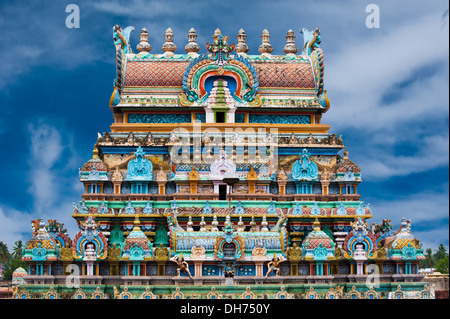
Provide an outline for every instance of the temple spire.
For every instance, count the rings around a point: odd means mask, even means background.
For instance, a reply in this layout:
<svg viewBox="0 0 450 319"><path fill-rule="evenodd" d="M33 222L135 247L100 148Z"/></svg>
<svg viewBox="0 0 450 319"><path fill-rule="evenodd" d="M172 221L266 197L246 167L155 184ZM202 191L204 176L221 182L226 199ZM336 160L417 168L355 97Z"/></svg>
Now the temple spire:
<svg viewBox="0 0 450 319"><path fill-rule="evenodd" d="M238 35L236 36L238 40L238 42L236 46L235 47L235 52L241 55L247 55L247 53L249 50L249 48L246 42L247 35L246 35L244 30L242 28L238 31Z"/></svg>
<svg viewBox="0 0 450 319"><path fill-rule="evenodd" d="M262 42L258 49L262 56L270 56L273 50L273 48L269 41L270 37L269 31L266 29L264 29L261 36Z"/></svg>
<svg viewBox="0 0 450 319"><path fill-rule="evenodd" d="M200 46L196 43L197 36L196 32L194 28L191 28L189 31L188 38L189 42L188 43L185 47L185 51L187 52L189 56L193 56L194 57L198 56L198 53L200 49Z"/></svg>
<svg viewBox="0 0 450 319"><path fill-rule="evenodd" d="M164 55L165 57L169 57L173 55L176 50L176 46L173 42L173 38L174 36L173 32L171 28L168 28L165 33L164 38L165 38L165 42L162 46L162 50L164 51Z"/></svg>
<svg viewBox="0 0 450 319"><path fill-rule="evenodd" d="M298 48L295 44L294 40L296 37L294 34L293 30L290 29L287 33L287 34L286 38L287 42L283 49L287 56L293 56L298 52Z"/></svg>
<svg viewBox="0 0 450 319"><path fill-rule="evenodd" d="M145 54L150 52L152 48L152 47L148 42L148 38L149 36L147 31L144 27L141 31L140 36L140 42L136 47L136 48L140 55L141 54Z"/></svg>

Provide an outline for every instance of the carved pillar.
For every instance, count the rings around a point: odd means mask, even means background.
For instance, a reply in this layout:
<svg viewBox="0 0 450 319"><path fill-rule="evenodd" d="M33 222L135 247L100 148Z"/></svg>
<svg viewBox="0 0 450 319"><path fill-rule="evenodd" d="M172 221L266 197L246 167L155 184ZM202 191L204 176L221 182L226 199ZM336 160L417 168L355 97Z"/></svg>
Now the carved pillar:
<svg viewBox="0 0 450 319"><path fill-rule="evenodd" d="M362 247L357 247L354 252L353 260L354 259L356 263L356 274L361 275L365 273L364 264L364 263L367 259L366 253Z"/></svg>
<svg viewBox="0 0 450 319"><path fill-rule="evenodd" d="M329 192L330 176L327 170L325 168L320 178L320 182L322 187L322 193L323 195L327 195Z"/></svg>
<svg viewBox="0 0 450 319"><path fill-rule="evenodd" d="M113 245L108 247L108 260L110 268L110 275L113 276L119 276L119 264L121 252L121 248L117 246L118 245L114 243Z"/></svg>
<svg viewBox="0 0 450 319"><path fill-rule="evenodd" d="M206 258L205 248L202 246L197 245L197 246L192 247L191 252L191 259L193 262L195 271L193 276L198 277L202 276L202 265Z"/></svg>
<svg viewBox="0 0 450 319"><path fill-rule="evenodd" d="M158 194L165 194L165 186L167 182L167 174L166 174L161 165L160 169L157 174L156 179L158 186Z"/></svg>
<svg viewBox="0 0 450 319"><path fill-rule="evenodd" d="M287 179L288 179L286 174L284 170L282 168L278 173L277 178L277 182L278 186L279 194L282 195L286 194L286 189Z"/></svg>
<svg viewBox="0 0 450 319"><path fill-rule="evenodd" d="M379 246L376 250L374 254L375 258L375 263L378 268L378 272L379 274L383 274L383 265L387 258L386 255L386 248L382 247Z"/></svg>
<svg viewBox="0 0 450 319"><path fill-rule="evenodd" d="M288 248L288 260L290 264L290 275L293 276L297 276L298 274L298 265L301 259L301 253L302 255L301 249L297 243L294 243L293 246Z"/></svg>
<svg viewBox="0 0 450 319"><path fill-rule="evenodd" d="M255 172L253 167L251 167L249 172L248 173L246 178L247 180L249 192L250 194L254 194L255 192L255 188L256 182L258 179L257 173Z"/></svg>
<svg viewBox="0 0 450 319"><path fill-rule="evenodd" d="M63 265L63 271L64 275L70 275L71 273L71 271L70 266L68 269L67 267L70 263L71 265L74 259L73 256L73 250L66 242L65 247L62 248L60 254L60 260L62 261Z"/></svg>
<svg viewBox="0 0 450 319"><path fill-rule="evenodd" d="M266 260L266 256L267 252L266 248L262 247L260 243L258 243L258 246L253 249L252 252L252 261L254 262L255 266L255 276L258 277L262 277L263 275L263 267L264 263Z"/></svg>
<svg viewBox="0 0 450 319"><path fill-rule="evenodd" d="M89 276L93 276L94 274L94 262L95 262L97 258L96 253L94 247L92 243L88 243L86 246L83 260L86 264L86 275Z"/></svg>
<svg viewBox="0 0 450 319"><path fill-rule="evenodd" d="M188 177L190 188L190 193L196 194L197 192L197 186L200 179L197 171L193 166L192 169Z"/></svg>
<svg viewBox="0 0 450 319"><path fill-rule="evenodd" d="M155 261L157 262L158 268L158 276L164 276L165 274L165 265L167 262L169 258L169 252L167 248L163 247L163 245L161 242L159 247L155 249Z"/></svg>
<svg viewBox="0 0 450 319"><path fill-rule="evenodd" d="M113 182L114 190L114 194L120 194L121 192L121 184L123 180L123 177L117 166L112 176L111 177L111 181Z"/></svg>

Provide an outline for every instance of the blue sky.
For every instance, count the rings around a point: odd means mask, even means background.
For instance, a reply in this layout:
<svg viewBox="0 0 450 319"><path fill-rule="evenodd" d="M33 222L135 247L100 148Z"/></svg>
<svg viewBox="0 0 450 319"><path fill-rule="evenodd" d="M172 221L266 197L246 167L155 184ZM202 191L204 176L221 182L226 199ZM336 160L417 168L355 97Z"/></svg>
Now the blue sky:
<svg viewBox="0 0 450 319"><path fill-rule="evenodd" d="M275 54L283 54L286 32L291 28L297 37L296 44L302 46L301 28L320 28L325 62L325 84L332 107L321 120L331 126L330 132L343 136L350 158L361 166L363 182L358 189L364 202L370 204L375 217L368 222L377 222L389 217L397 229L402 217L411 218L413 233L428 247L435 249L440 242L448 247L449 237L449 90L449 37L448 1L331 1L201 1L172 1L114 0L82 1L24 0L18 1L0 1L0 27L2 31L0 86L0 146L1 152L0 239L11 247L16 240L28 240L30 233L30 220L38 218L55 218L65 223L72 238L76 231L76 223L71 217L73 202L78 202L83 189L78 179L78 168L91 157L97 134L108 130L113 118L108 106L115 74L115 54L112 37L112 27L116 24L136 27L130 38L133 49L139 42L140 29L144 27L148 30L153 53L160 53L165 30L169 27L173 30L177 53L183 53L189 29L195 27L202 52L206 52L205 45L217 27L235 43L239 28L245 29L251 54L258 54L262 30L268 28ZM66 28L66 6L73 3L80 7L80 29ZM380 28L366 28L366 6L373 3L380 7Z"/></svg>

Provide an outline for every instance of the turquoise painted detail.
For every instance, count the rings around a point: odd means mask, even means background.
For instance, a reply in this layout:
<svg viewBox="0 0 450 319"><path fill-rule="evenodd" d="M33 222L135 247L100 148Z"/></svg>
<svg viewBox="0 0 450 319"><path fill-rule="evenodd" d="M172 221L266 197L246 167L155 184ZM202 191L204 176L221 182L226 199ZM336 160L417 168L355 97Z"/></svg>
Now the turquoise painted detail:
<svg viewBox="0 0 450 319"><path fill-rule="evenodd" d="M321 213L322 213L320 208L319 207L317 202L315 202L313 207L311 209L311 214L314 215L321 215Z"/></svg>
<svg viewBox="0 0 450 319"><path fill-rule="evenodd" d="M41 248L41 243L38 243L38 246L32 249L31 253L32 255L32 260L35 261L45 261L47 258L47 252L46 248L42 247Z"/></svg>
<svg viewBox="0 0 450 319"><path fill-rule="evenodd" d="M402 248L402 259L405 260L416 260L417 258L417 250L415 247L411 246L411 243L408 243L408 246Z"/></svg>
<svg viewBox="0 0 450 319"><path fill-rule="evenodd" d="M106 204L105 205L105 201L101 201L103 202L98 206L97 211L98 214L108 214L109 212L109 210Z"/></svg>
<svg viewBox="0 0 450 319"><path fill-rule="evenodd" d="M267 214L271 214L275 215L277 214L277 210L273 202L271 202L270 205L267 210Z"/></svg>
<svg viewBox="0 0 450 319"><path fill-rule="evenodd" d="M249 114L249 123L275 124L311 124L311 117L308 115L275 115L261 114Z"/></svg>
<svg viewBox="0 0 450 319"><path fill-rule="evenodd" d="M196 122L205 123L206 121L206 114L204 113L196 113Z"/></svg>
<svg viewBox="0 0 450 319"><path fill-rule="evenodd" d="M151 201L147 201L147 202L144 208L143 209L143 213L146 214L152 214L153 212L153 208L150 202Z"/></svg>
<svg viewBox="0 0 450 319"><path fill-rule="evenodd" d="M342 202L340 202L340 204L338 208L337 209L336 214L339 215L347 215L347 211Z"/></svg>
<svg viewBox="0 0 450 319"><path fill-rule="evenodd" d="M245 121L245 114L243 113L235 113L235 123L244 123Z"/></svg>
<svg viewBox="0 0 450 319"><path fill-rule="evenodd" d="M310 154L307 149L303 149L302 153L300 153L300 159L295 162L292 167L292 176L293 180L297 181L301 180L302 181L314 181L318 180L318 168L316 163L310 160Z"/></svg>
<svg viewBox="0 0 450 319"><path fill-rule="evenodd" d="M318 247L314 248L313 252L314 260L327 260L327 256L328 252L327 248L323 247L324 246L320 243Z"/></svg>
<svg viewBox="0 0 450 319"><path fill-rule="evenodd" d="M173 123L191 123L191 114L150 114L136 113L132 113L128 115L128 123L156 123L160 124Z"/></svg>
<svg viewBox="0 0 450 319"><path fill-rule="evenodd" d="M300 208L300 204L301 203L297 202L295 207L293 209L292 214L295 215L302 215L303 213L301 206Z"/></svg>
<svg viewBox="0 0 450 319"><path fill-rule="evenodd" d="M133 260L138 261L143 260L144 256L144 252L143 248L139 247L137 243L135 243L135 245L131 247L129 252L130 256L130 260Z"/></svg>
<svg viewBox="0 0 450 319"><path fill-rule="evenodd" d="M312 51L320 47L321 40L320 35L320 30L317 28L313 30L310 31L305 28L301 28L301 33L303 34L304 40L304 48L303 53L307 55L311 55Z"/></svg>
<svg viewBox="0 0 450 319"><path fill-rule="evenodd" d="M122 208L119 213L119 214L123 213L124 214L135 214L135 209L130 200L127 203L127 204L123 210L122 212Z"/></svg>
<svg viewBox="0 0 450 319"><path fill-rule="evenodd" d="M235 209L234 213L237 214L243 214L245 213L245 209L242 206L241 202L239 200L238 204Z"/></svg>
<svg viewBox="0 0 450 319"><path fill-rule="evenodd" d="M109 240L109 245L112 246L115 244L120 247L122 247L124 240L123 232L122 231L118 223L117 222L112 230L111 229Z"/></svg>
<svg viewBox="0 0 450 319"><path fill-rule="evenodd" d="M212 214L212 208L209 203L209 201L206 201L206 203L202 210L202 213L205 214Z"/></svg>
<svg viewBox="0 0 450 319"><path fill-rule="evenodd" d="M152 164L150 160L144 158L145 153L143 151L142 147L139 146L137 151L133 154L137 157L128 163L128 167L127 181L152 181Z"/></svg>

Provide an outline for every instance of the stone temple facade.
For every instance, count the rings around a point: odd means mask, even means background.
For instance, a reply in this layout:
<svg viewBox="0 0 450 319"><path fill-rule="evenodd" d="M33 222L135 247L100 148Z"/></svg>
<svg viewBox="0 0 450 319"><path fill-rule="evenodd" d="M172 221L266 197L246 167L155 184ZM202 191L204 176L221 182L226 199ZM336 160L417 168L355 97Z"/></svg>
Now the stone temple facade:
<svg viewBox="0 0 450 319"><path fill-rule="evenodd" d="M217 28L202 54L195 29L189 30L185 53L178 55L171 28L166 31L161 53L152 53L147 30L142 29L135 53L130 43L130 34L135 28L114 26L113 31L116 65L114 88L109 104L114 119L109 131L99 134L92 156L78 172L85 189L81 202L73 204L72 215L80 229L72 238L57 220L33 219L31 239L24 245L23 260L29 264L24 282L15 293L16 298L236 298L432 298L432 293L418 273L418 262L424 258L422 244L412 233L411 220L401 219L397 231L387 218L379 225L367 223L373 215L372 209L362 201L357 189L362 180L362 171L350 158L341 136L331 132L321 118L331 106L324 85L324 55L321 48L320 31L301 29L305 44L298 48L292 29L287 34L284 55L273 55L269 31L263 30L258 55L250 55L244 30L239 30L235 44Z"/></svg>

